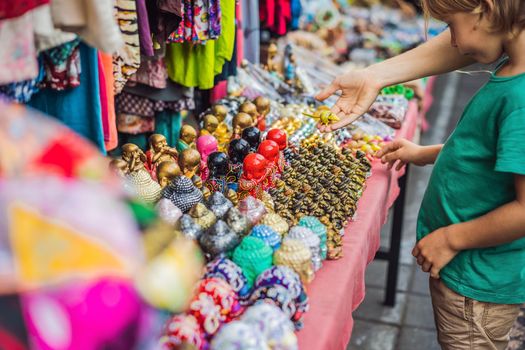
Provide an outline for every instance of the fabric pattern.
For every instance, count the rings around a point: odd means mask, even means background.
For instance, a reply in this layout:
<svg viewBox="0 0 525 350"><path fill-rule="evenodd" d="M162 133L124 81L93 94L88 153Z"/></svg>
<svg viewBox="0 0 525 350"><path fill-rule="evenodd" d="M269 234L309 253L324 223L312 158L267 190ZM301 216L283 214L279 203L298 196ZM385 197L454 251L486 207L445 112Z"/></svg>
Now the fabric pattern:
<svg viewBox="0 0 525 350"><path fill-rule="evenodd" d="M40 90L40 84L44 78L45 74L43 67L41 63L38 76L34 79L24 81L20 82L12 83L0 86L0 96L2 95L6 96L10 100L15 101L21 103L28 103L32 96ZM42 60L42 58L39 59Z"/></svg>
<svg viewBox="0 0 525 350"><path fill-rule="evenodd" d="M139 68L135 74L130 77L130 81L139 83L147 85L158 89L162 89L166 88L168 76L165 64L163 58L154 58L150 59L143 59Z"/></svg>
<svg viewBox="0 0 525 350"><path fill-rule="evenodd" d="M510 340L506 349L507 350L518 350L525 349L525 307L523 305L510 333Z"/></svg>
<svg viewBox="0 0 525 350"><path fill-rule="evenodd" d="M158 101L124 92L116 96L116 108L119 113L133 114L145 117L154 117L157 112L161 112L165 110L177 111L194 109L194 99L182 99L175 101Z"/></svg>
<svg viewBox="0 0 525 350"><path fill-rule="evenodd" d="M24 1L16 0L4 0L0 2L0 20L14 18L19 17L23 15L36 7L47 4L51 1L49 0L22 0Z"/></svg>
<svg viewBox="0 0 525 350"><path fill-rule="evenodd" d="M114 55L114 61L115 94L119 94L124 87L128 79L137 71L140 66L140 42L138 28L138 18L136 8L136 2L133 0L117 0L116 5L118 22L126 45Z"/></svg>
<svg viewBox="0 0 525 350"><path fill-rule="evenodd" d="M154 132L155 128L155 118L151 117L145 117L133 114L119 113L117 116L117 128L119 132L136 135L138 134Z"/></svg>
<svg viewBox="0 0 525 350"><path fill-rule="evenodd" d="M219 39L221 32L221 9L220 0L184 0L182 8L182 20L178 27L174 32L170 34L167 41L173 43L178 43L189 42L203 44L210 39Z"/></svg>
<svg viewBox="0 0 525 350"><path fill-rule="evenodd" d="M36 55L31 11L22 16L14 19L0 21L0 56L0 62L2 62L0 69L0 84L5 84L30 80L36 78L39 70Z"/></svg>
<svg viewBox="0 0 525 350"><path fill-rule="evenodd" d="M47 51L43 53L44 59L45 78L43 83L43 87L51 88L59 91L64 89L76 87L80 85L81 66L79 48L78 50L79 40L78 39Z"/></svg>

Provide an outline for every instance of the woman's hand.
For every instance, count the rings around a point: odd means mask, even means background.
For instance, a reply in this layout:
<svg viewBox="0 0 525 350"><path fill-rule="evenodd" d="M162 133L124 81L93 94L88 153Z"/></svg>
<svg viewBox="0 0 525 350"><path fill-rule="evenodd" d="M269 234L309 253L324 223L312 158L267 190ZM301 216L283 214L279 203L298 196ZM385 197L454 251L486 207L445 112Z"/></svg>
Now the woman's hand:
<svg viewBox="0 0 525 350"><path fill-rule="evenodd" d="M417 262L421 267L424 272L429 272L432 278L439 278L439 273L459 252L458 250L454 249L448 236L449 234L449 227L443 227L427 235L416 244L411 254L417 259Z"/></svg>
<svg viewBox="0 0 525 350"><path fill-rule="evenodd" d="M339 117L340 121L330 125L318 125L320 132L329 132L343 127L351 123L368 111L373 102L375 101L382 87L378 80L372 72L366 69L362 69L349 72L337 78L316 96L319 101L323 101L338 91L341 91L341 95L331 110L335 114Z"/></svg>
<svg viewBox="0 0 525 350"><path fill-rule="evenodd" d="M416 165L425 165L423 153L423 147L413 143L405 139L397 139L385 145L381 150L377 152L376 157L381 159L382 164L388 163L388 169L391 169L397 162L396 170L400 170L405 164L412 163Z"/></svg>

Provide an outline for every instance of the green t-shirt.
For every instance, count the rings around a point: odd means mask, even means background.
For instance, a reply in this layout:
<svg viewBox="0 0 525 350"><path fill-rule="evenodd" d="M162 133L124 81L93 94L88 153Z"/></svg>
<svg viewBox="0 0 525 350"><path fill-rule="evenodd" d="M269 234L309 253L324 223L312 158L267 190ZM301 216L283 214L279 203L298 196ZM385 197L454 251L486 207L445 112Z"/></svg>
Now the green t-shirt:
<svg viewBox="0 0 525 350"><path fill-rule="evenodd" d="M437 229L448 225L469 221L484 215L505 204L515 200L514 174L525 174L525 73L511 77L500 77L493 75L488 83L480 89L467 106L455 130L446 142L437 159L420 210L417 228L417 236L418 240ZM506 304L525 303L525 239L520 239L511 243L489 248L466 250L459 253L440 273L442 281L451 289L462 295L479 301Z"/></svg>

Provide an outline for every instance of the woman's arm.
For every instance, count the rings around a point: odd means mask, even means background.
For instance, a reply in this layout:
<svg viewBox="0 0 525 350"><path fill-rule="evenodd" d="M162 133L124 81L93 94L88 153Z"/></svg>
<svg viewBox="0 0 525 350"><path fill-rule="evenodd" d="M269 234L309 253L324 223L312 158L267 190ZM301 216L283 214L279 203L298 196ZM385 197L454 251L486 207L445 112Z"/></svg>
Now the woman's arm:
<svg viewBox="0 0 525 350"><path fill-rule="evenodd" d="M468 65L474 62L471 58L462 55L450 44L451 38L450 32L448 29L434 38L414 49L400 55L360 70L351 71L337 78L315 97L321 101L325 100L337 91L341 91L341 96L331 110L338 115L340 121L329 126L318 126L321 131L326 132L338 129L347 125L366 112L375 100L380 91L384 87L433 75L449 72Z"/></svg>

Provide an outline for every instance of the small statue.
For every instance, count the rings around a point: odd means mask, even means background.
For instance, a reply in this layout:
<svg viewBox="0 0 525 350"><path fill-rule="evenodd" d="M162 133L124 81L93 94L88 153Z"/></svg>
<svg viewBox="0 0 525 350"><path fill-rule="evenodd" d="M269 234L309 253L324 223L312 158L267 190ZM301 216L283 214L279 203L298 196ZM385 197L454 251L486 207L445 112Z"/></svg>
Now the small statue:
<svg viewBox="0 0 525 350"><path fill-rule="evenodd" d="M170 200L165 198L161 198L156 205L156 210L159 216L163 221L172 226L175 226L177 222L181 217L183 215L180 209L173 204Z"/></svg>
<svg viewBox="0 0 525 350"><path fill-rule="evenodd" d="M241 237L245 236L248 234L251 224L247 217L242 214L238 208L234 207L227 212L225 220L229 227Z"/></svg>
<svg viewBox="0 0 525 350"><path fill-rule="evenodd" d="M323 125L329 125L334 123L340 120L337 115L332 112L328 106L321 106L312 114L302 112L304 113L302 114L313 119L319 123Z"/></svg>
<svg viewBox="0 0 525 350"><path fill-rule="evenodd" d="M241 199L245 198L250 195L258 199L262 198L262 193L269 185L270 178L272 174L272 168L270 165L268 160L263 156L257 153L249 153L246 157L243 163L243 172L239 181L239 194Z"/></svg>
<svg viewBox="0 0 525 350"><path fill-rule="evenodd" d="M194 206L193 206L189 212L189 214L193 219L195 223L202 227L203 231L208 229L218 220L214 213L207 208L203 203L198 203Z"/></svg>
<svg viewBox="0 0 525 350"><path fill-rule="evenodd" d="M191 216L187 214L183 214L179 221L180 229L184 237L194 240L198 240L201 236L203 232L203 230L201 226L196 223L195 222Z"/></svg>
<svg viewBox="0 0 525 350"><path fill-rule="evenodd" d="M243 238L241 244L234 250L232 259L238 266L242 268L244 274L247 280L248 286L251 287L260 273L272 266L272 260L273 252L272 248L263 241L258 238L248 236Z"/></svg>
<svg viewBox="0 0 525 350"><path fill-rule="evenodd" d="M252 126L252 118L249 114L241 112L240 111L233 119L232 125L233 127L233 132L232 139L240 138L242 134L243 130L251 126Z"/></svg>
<svg viewBox="0 0 525 350"><path fill-rule="evenodd" d="M252 121L252 126L257 126L258 120L258 113L256 105L250 101L245 101L247 102L242 103L240 107L239 108L239 112L245 113L250 115L252 117L253 123Z"/></svg>
<svg viewBox="0 0 525 350"><path fill-rule="evenodd" d="M137 145L129 143L122 145L122 159L128 164L127 174L135 172L139 170L145 169L145 165L147 161L146 155L143 152Z"/></svg>
<svg viewBox="0 0 525 350"><path fill-rule="evenodd" d="M179 158L179 165L181 170L184 175L190 179L197 173L199 168L201 164L201 158L200 154L197 150L189 148L181 152Z"/></svg>
<svg viewBox="0 0 525 350"><path fill-rule="evenodd" d="M164 161L159 164L156 168L156 174L157 180L161 187L164 188L168 185L177 177L182 175L181 170L177 162L172 161Z"/></svg>
<svg viewBox="0 0 525 350"><path fill-rule="evenodd" d="M218 141L211 135L203 135L198 138L196 144L198 152L199 151L201 158L200 171L201 177L205 182L209 176L209 172L207 164L208 160L208 156L212 153L218 151Z"/></svg>
<svg viewBox="0 0 525 350"><path fill-rule="evenodd" d="M122 178L124 178L128 171L128 164L125 160L121 159L112 159L109 164L109 169L118 176ZM241 168L242 170L242 166L241 164Z"/></svg>
<svg viewBox="0 0 525 350"><path fill-rule="evenodd" d="M168 146L167 141L165 136L160 134L154 134L149 137L149 149L146 153L147 161L147 167L150 172L155 180L156 174L156 168L161 162L168 161L177 161L178 157L178 153L176 149Z"/></svg>
<svg viewBox="0 0 525 350"><path fill-rule="evenodd" d="M230 159L229 170L227 178L228 187L231 189L236 190L238 189L238 182L242 174L243 162L246 157L250 152L250 145L246 140L242 139L235 139L230 142L228 150L228 154Z"/></svg>
<svg viewBox="0 0 525 350"><path fill-rule="evenodd" d="M217 218L223 219L226 214L233 206L232 202L227 199L221 192L214 192L210 199L206 203L208 208L214 213Z"/></svg>
<svg viewBox="0 0 525 350"><path fill-rule="evenodd" d="M226 179L229 169L229 160L228 156L224 153L220 152L214 152L209 155L208 159L209 177L205 183L205 186L212 192L219 192L223 194L227 194L228 188L227 184Z"/></svg>
<svg viewBox="0 0 525 350"><path fill-rule="evenodd" d="M293 226L290 230L287 236L292 239L296 239L302 241L310 250L312 254L312 263L314 271L318 271L322 267L322 263L320 243L320 239L313 231L306 227L302 226Z"/></svg>
<svg viewBox="0 0 525 350"><path fill-rule="evenodd" d="M274 253L274 263L277 265L283 265L291 268L300 276L303 283L308 284L314 279L314 271L311 259L311 251L301 241L286 237L282 241L280 248Z"/></svg>
<svg viewBox="0 0 525 350"><path fill-rule="evenodd" d="M258 115L257 120L257 124L256 126L259 130L264 131L266 130L266 118L269 113L270 113L271 107L271 103L269 99L265 97L261 96L258 96L254 101L255 104L257 109Z"/></svg>
<svg viewBox="0 0 525 350"><path fill-rule="evenodd" d="M250 235L252 237L259 238L272 248L273 251L277 250L280 246L281 242L281 236L271 228L265 225L259 224L252 228Z"/></svg>
<svg viewBox="0 0 525 350"><path fill-rule="evenodd" d="M171 200L183 213L187 213L192 207L198 203L203 201L203 196L201 192L197 189L189 178L184 176L178 176L175 180L164 189L162 195L163 197Z"/></svg>
<svg viewBox="0 0 525 350"><path fill-rule="evenodd" d="M234 249L239 243L240 239L238 235L229 228L225 222L219 219L215 224L200 237L199 242L201 247L205 253L205 254L209 261L219 256L227 254Z"/></svg>
<svg viewBox="0 0 525 350"><path fill-rule="evenodd" d="M219 145L219 150L223 152L226 150L227 145L230 140L232 136L232 131L225 121L225 119L228 114L228 108L223 105L216 105L212 107L212 112L219 122L218 126L213 135L217 140Z"/></svg>
<svg viewBox="0 0 525 350"><path fill-rule="evenodd" d="M276 44L272 42L269 46L268 49L267 63L265 68L268 72L276 74L279 72L279 68L277 63L274 60L278 52L278 49Z"/></svg>
<svg viewBox="0 0 525 350"><path fill-rule="evenodd" d="M257 149L261 141L261 133L259 129L255 127L249 127L245 129L244 128L242 135L242 139L246 140L249 143L250 147L250 152L253 153L257 152Z"/></svg>
<svg viewBox="0 0 525 350"><path fill-rule="evenodd" d="M197 137L197 133L195 129L191 125L187 125L187 124L182 126L178 143L177 144L177 149L180 153L181 152L186 149L191 148L195 149L195 140Z"/></svg>
<svg viewBox="0 0 525 350"><path fill-rule="evenodd" d="M146 156L136 145L128 143L122 146L122 157L128 164L128 173L126 177L133 186L137 193L138 197L147 203L155 203L161 198L161 188L159 184L152 179L145 167Z"/></svg>
<svg viewBox="0 0 525 350"><path fill-rule="evenodd" d="M268 176L268 180L263 190L267 190L275 186L276 179L281 173L284 168L284 164L280 163L285 161L280 157L280 153L278 145L274 141L270 140L266 140L260 143L258 150L258 153L268 160L269 163L270 173Z"/></svg>
<svg viewBox="0 0 525 350"><path fill-rule="evenodd" d="M219 120L212 114L208 114L203 117L203 127L200 131L200 136L207 135L214 135L217 129L219 124Z"/></svg>
<svg viewBox="0 0 525 350"><path fill-rule="evenodd" d="M296 68L295 57L294 57L291 45L287 44L285 48L284 57L283 67L284 75L284 80L287 84L291 86L295 86L296 78Z"/></svg>
<svg viewBox="0 0 525 350"><path fill-rule="evenodd" d="M289 226L286 220L282 218L282 217L275 213L267 213L262 219L260 223L260 224L265 225L272 228L275 231L282 237L283 237L287 234L289 230Z"/></svg>
<svg viewBox="0 0 525 350"><path fill-rule="evenodd" d="M257 225L262 219L267 212L266 208L262 202L251 196L250 196L240 202L238 207L240 212L245 216L246 216L252 226Z"/></svg>
<svg viewBox="0 0 525 350"><path fill-rule="evenodd" d="M211 192L207 187L203 187L201 190L201 193L202 191L204 201L208 201L211 196Z"/></svg>
<svg viewBox="0 0 525 350"><path fill-rule="evenodd" d="M229 284L238 295L241 301L249 296L250 291L247 285L246 277L242 274L242 269L231 260L226 258L217 258L206 265L206 271L203 278L210 278L214 277L223 279Z"/></svg>

